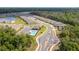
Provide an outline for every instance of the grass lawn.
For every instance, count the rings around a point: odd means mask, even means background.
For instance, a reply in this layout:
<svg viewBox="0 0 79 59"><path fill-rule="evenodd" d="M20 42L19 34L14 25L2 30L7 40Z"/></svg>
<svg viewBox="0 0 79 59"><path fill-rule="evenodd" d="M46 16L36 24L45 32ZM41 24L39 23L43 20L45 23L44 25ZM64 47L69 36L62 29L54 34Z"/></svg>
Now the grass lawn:
<svg viewBox="0 0 79 59"><path fill-rule="evenodd" d="M46 30L46 27L44 26L42 26L38 32L35 37L39 36L41 34Z"/></svg>
<svg viewBox="0 0 79 59"><path fill-rule="evenodd" d="M27 25L27 24L24 20L19 17L15 17L18 19L15 21L15 24L22 24Z"/></svg>

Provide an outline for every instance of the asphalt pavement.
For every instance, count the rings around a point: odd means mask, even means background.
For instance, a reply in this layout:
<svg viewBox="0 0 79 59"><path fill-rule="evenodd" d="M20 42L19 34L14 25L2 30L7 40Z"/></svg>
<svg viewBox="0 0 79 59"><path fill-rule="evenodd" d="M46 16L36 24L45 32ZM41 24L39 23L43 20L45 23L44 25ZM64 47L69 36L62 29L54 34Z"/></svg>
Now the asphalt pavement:
<svg viewBox="0 0 79 59"><path fill-rule="evenodd" d="M28 18L30 15L28 17L24 16L21 16L26 20L26 22L27 20L29 24L33 22L32 21L34 21L40 25L41 25L41 24L46 26L47 30L41 35L38 36L36 40L36 41L38 45L36 49L38 51L48 51L52 48L53 50L52 46L58 45L56 44L59 43L59 40L56 34L56 31L52 29L56 29L52 26L54 25L52 25L40 20L41 19L43 18L37 19L35 19L35 14L33 17L31 14L31 18L33 18L31 22L30 20L28 20ZM23 29L22 31L24 31ZM46 20L46 19L45 18L45 20ZM26 27L25 26L25 28L26 28Z"/></svg>
<svg viewBox="0 0 79 59"><path fill-rule="evenodd" d="M42 46L40 48L38 48L38 51L47 51L50 50L51 47L52 47L52 45L56 44L56 43L58 43L59 39L57 38L57 36L54 35L54 33L52 33L52 28L51 27L48 27L47 32L43 34L42 36L38 39L38 42L39 42L39 46ZM53 34L53 35L52 35ZM47 42L47 43L46 42Z"/></svg>

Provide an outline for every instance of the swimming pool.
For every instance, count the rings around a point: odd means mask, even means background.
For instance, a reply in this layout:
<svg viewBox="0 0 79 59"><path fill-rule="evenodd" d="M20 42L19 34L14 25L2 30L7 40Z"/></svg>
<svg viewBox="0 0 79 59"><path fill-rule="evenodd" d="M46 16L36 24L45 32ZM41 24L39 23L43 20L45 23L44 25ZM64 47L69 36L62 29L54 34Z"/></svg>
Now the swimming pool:
<svg viewBox="0 0 79 59"><path fill-rule="evenodd" d="M30 35L35 36L38 31L39 30L30 30Z"/></svg>

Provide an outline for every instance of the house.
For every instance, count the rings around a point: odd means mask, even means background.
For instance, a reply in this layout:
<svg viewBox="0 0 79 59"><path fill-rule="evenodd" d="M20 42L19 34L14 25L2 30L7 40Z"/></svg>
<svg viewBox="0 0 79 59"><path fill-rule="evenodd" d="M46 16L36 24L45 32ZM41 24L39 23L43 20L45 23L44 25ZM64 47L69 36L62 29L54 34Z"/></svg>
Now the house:
<svg viewBox="0 0 79 59"><path fill-rule="evenodd" d="M39 30L41 26L39 24L35 24L37 25L33 26L32 30Z"/></svg>

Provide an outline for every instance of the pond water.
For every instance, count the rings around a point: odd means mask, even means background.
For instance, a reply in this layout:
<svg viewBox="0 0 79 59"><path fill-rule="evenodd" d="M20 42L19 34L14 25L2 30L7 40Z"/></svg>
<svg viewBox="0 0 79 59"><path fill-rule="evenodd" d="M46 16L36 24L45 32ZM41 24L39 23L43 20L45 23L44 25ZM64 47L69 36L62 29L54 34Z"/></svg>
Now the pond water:
<svg viewBox="0 0 79 59"><path fill-rule="evenodd" d="M8 22L9 22L17 19L15 18L17 17L2 17L4 18L0 18L0 22L5 22L3 21Z"/></svg>

